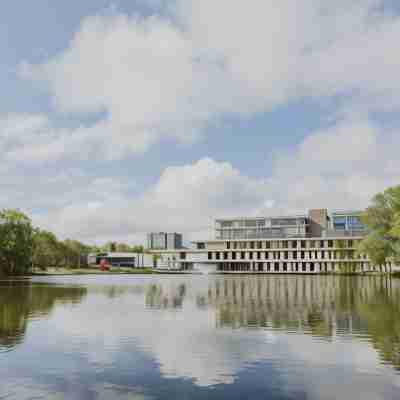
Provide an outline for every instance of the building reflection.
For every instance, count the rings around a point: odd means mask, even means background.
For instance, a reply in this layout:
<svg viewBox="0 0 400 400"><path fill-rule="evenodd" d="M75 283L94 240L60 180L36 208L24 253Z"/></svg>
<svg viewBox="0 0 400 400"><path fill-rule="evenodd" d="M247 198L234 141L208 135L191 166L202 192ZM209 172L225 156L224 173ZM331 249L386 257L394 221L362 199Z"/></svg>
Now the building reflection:
<svg viewBox="0 0 400 400"><path fill-rule="evenodd" d="M186 294L187 289L185 284L182 283L177 285L170 285L166 287L162 285L154 284L149 285L146 290L145 299L146 307L150 308L161 309L174 309L181 308L183 304Z"/></svg>
<svg viewBox="0 0 400 400"><path fill-rule="evenodd" d="M388 362L400 370L400 283L394 280L369 276L356 279L349 277L315 277L307 276L253 277L252 276L229 279L217 279L208 286L208 305L216 308L216 327L221 328L257 327L281 330L286 332L310 334L326 340L334 340L337 336L350 335L357 338L369 340L378 352L383 362Z"/></svg>
<svg viewBox="0 0 400 400"><path fill-rule="evenodd" d="M6 350L10 350L23 341L29 320L35 318L47 316L52 310L56 304L77 303L81 302L86 294L86 288L82 287L69 287L50 285L33 284L24 281L0 282L0 352Z"/></svg>
<svg viewBox="0 0 400 400"><path fill-rule="evenodd" d="M191 301L200 309L212 308L215 312L215 326L220 329L253 328L280 330L285 332L311 335L323 340L332 341L338 337L348 335L357 340L369 340L378 352L383 362L388 362L400 370L400 282L394 279L370 276L361 277L303 276L223 276L210 278L206 286L187 285L183 283L165 283L160 282L148 286L145 291L145 302L147 307L159 309L177 309L182 307L185 301Z"/></svg>

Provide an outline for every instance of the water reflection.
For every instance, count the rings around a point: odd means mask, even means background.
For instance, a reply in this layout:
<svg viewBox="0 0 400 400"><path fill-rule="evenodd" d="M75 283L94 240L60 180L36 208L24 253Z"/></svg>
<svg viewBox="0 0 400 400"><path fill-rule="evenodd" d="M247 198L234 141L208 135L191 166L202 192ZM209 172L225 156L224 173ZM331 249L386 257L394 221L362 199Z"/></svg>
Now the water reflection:
<svg viewBox="0 0 400 400"><path fill-rule="evenodd" d="M400 370L400 285L398 281L387 278L369 276L361 278L321 276L293 276L265 277L241 276L210 279L207 290L193 287L195 303L199 309L212 308L216 311L215 322L216 328L267 328L280 330L290 333L308 334L328 340L341 335L350 335L361 339L369 338L384 362L388 362ZM174 286L170 285L167 289L161 284L153 284L146 288L146 303L147 307L168 308L181 308L188 288L183 282Z"/></svg>
<svg viewBox="0 0 400 400"><path fill-rule="evenodd" d="M86 293L86 288L82 287L72 287L54 286L46 284L33 284L28 281L4 281L0 283L0 352L6 350L10 350L16 345L23 341L29 320L48 315L56 304L78 303L82 300Z"/></svg>
<svg viewBox="0 0 400 400"><path fill-rule="evenodd" d="M233 399L267 397L273 399L335 399L339 398L396 399L400 388L399 361L400 333L399 318L400 282L376 277L288 276L165 276L117 277L90 277L58 278L58 284L47 282L0 286L0 346L7 346L10 352L0 354L0 399L6 396L10 399L30 398L29 393L48 398L96 399L101 398L229 398ZM40 354L40 361L30 354Z"/></svg>

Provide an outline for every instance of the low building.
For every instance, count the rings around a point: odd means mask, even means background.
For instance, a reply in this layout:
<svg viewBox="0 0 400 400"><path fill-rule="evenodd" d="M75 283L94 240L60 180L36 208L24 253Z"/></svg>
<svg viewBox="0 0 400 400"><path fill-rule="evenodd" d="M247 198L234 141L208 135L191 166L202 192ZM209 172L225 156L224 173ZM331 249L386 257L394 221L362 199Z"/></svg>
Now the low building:
<svg viewBox="0 0 400 400"><path fill-rule="evenodd" d="M93 253L88 255L88 266L100 266L101 260L106 260L109 265L116 267L147 268L154 266L153 258L154 258L152 254L144 253L118 252L104 252L100 253Z"/></svg>
<svg viewBox="0 0 400 400"><path fill-rule="evenodd" d="M330 212L326 209L312 209L307 214L290 216L222 219L215 220L215 239L193 242L193 249L154 249L150 252L156 255L156 267L162 269L201 270L225 273L315 273L361 270L370 270L372 267L366 255L359 255L356 251L357 245L367 233L366 227L362 224L360 211L338 211Z"/></svg>

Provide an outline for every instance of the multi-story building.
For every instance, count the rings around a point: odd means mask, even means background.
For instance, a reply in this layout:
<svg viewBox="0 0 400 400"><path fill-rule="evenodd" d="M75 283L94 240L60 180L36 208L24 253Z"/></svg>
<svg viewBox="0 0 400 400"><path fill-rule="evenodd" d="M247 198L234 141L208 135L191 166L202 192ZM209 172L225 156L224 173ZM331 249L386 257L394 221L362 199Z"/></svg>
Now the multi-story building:
<svg viewBox="0 0 400 400"><path fill-rule="evenodd" d="M147 234L147 248L151 250L155 250L180 249L182 248L182 235L178 233L154 232Z"/></svg>
<svg viewBox="0 0 400 400"><path fill-rule="evenodd" d="M311 273L368 270L372 268L366 255L359 255L356 250L357 245L366 233L366 229L361 220L361 211L340 211L330 212L325 209L312 209L307 214L301 215L260 218L248 218L216 219L215 224L215 240L195 241L191 249L168 250L153 250L157 255L157 267L169 269L202 270L224 273L240 272L245 273Z"/></svg>

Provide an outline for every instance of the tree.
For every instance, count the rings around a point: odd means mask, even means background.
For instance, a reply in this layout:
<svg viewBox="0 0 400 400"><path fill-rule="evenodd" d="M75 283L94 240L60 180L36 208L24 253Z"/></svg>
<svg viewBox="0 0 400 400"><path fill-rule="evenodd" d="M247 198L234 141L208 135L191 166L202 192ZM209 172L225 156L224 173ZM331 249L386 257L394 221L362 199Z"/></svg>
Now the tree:
<svg viewBox="0 0 400 400"><path fill-rule="evenodd" d="M48 267L53 266L59 266L61 260L60 254L62 251L60 244L54 234L48 231L37 229L35 228L33 238L33 250L32 263L34 268L39 268L44 270Z"/></svg>
<svg viewBox="0 0 400 400"><path fill-rule="evenodd" d="M84 264L86 265L87 255L92 251L92 247L86 245L76 240L66 239L63 243L66 248L67 258L67 264L70 266L74 265L78 267L82 266Z"/></svg>
<svg viewBox="0 0 400 400"><path fill-rule="evenodd" d="M132 249L128 244L122 243L117 243L116 246L116 251L121 252L131 252L132 250Z"/></svg>
<svg viewBox="0 0 400 400"><path fill-rule="evenodd" d="M31 268L31 264L33 247L33 230L30 219L24 214L17 210L5 209L0 212L0 270L7 275L13 275L25 273Z"/></svg>
<svg viewBox="0 0 400 400"><path fill-rule="evenodd" d="M361 241L357 248L358 254L366 254L369 258L370 262L375 268L377 265L382 273L382 266L386 264L388 259L392 254L392 247L390 242L386 239L381 236L377 233L371 233L365 238Z"/></svg>
<svg viewBox="0 0 400 400"><path fill-rule="evenodd" d="M375 260L377 266L381 266L386 263L389 259L396 262L400 261L400 185L386 189L383 193L376 194L372 201L372 205L368 207L363 215L362 219L368 228L370 234L360 243L360 248L370 257L371 261ZM386 260L383 262L383 257Z"/></svg>
<svg viewBox="0 0 400 400"><path fill-rule="evenodd" d="M141 245L136 245L132 247L132 251L136 253L143 253L144 251L144 247Z"/></svg>

